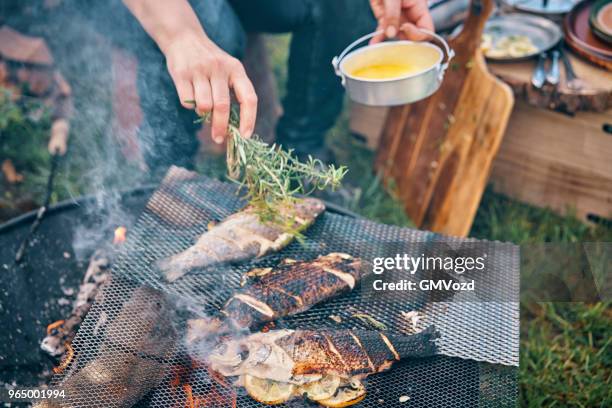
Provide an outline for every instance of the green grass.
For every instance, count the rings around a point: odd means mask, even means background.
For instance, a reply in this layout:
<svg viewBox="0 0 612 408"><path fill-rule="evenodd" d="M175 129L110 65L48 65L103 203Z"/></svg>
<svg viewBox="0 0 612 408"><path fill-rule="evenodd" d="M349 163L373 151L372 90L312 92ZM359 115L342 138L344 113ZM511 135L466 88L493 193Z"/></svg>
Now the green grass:
<svg viewBox="0 0 612 408"><path fill-rule="evenodd" d="M594 304L574 303L543 303L533 312L523 310L521 322L521 362L519 378L520 386L520 401L522 406L537 407L609 407L612 403L612 357L610 329L612 318L611 302Z"/></svg>

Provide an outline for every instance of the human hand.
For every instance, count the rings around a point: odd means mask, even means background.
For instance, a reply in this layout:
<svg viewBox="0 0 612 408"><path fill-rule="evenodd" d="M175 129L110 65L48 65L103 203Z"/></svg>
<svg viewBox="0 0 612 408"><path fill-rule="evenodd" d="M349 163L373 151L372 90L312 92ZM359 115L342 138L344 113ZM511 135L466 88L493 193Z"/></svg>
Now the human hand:
<svg viewBox="0 0 612 408"><path fill-rule="evenodd" d="M254 130L257 108L257 97L252 84L247 75L241 62L223 51L204 35L187 32L170 41L162 50L166 58L168 70L173 80L182 105L187 108L194 108L190 101L195 101L196 112L201 115L212 110L211 136L216 143L222 143L226 137L231 106L230 101L230 88L232 89L240 105L240 132L243 137L250 137Z"/></svg>
<svg viewBox="0 0 612 408"><path fill-rule="evenodd" d="M434 30L433 21L428 9L427 0L370 0L370 4L375 17L378 22L377 31L382 30L381 34L377 35L371 39L370 43L374 44L382 41L386 38L393 38L398 37L402 39L406 39L418 41L427 39L429 37L418 29L420 28L432 31Z"/></svg>

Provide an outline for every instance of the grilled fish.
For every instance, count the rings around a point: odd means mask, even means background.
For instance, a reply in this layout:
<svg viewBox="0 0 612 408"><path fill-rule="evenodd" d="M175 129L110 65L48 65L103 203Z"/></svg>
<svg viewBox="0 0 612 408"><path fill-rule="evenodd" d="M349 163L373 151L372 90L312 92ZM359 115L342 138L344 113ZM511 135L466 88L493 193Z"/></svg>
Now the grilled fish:
<svg viewBox="0 0 612 408"><path fill-rule="evenodd" d="M219 344L208 359L212 369L226 376L237 376L247 374L264 379L299 384L319 379L324 375L334 375L346 380L356 377L360 379L389 369L393 363L401 359L432 356L436 351L434 340L439 336L433 325L414 335L395 335L377 331L361 330L273 330L265 333L259 332L242 338Z"/></svg>
<svg viewBox="0 0 612 408"><path fill-rule="evenodd" d="M325 406L348 406L365 398L365 388L360 381L367 376L387 370L399 359L432 356L437 349L433 341L438 335L433 325L422 332L408 336L395 335L377 331L357 330L276 330L265 333L257 333L235 340L219 344L207 360L211 368L225 376L239 376L236 385L245 387L250 396L259 401L270 404L282 403L294 398L304 396Z"/></svg>
<svg viewBox="0 0 612 408"><path fill-rule="evenodd" d="M287 259L281 262L278 267L254 269L246 273L248 283L234 293L221 309L222 318L200 318L188 320L187 342L192 345L207 338L212 334L218 335L235 329L254 328L264 323L302 312L314 305L334 297L355 287L366 272L362 260L343 253L332 253L318 257L311 261L298 261Z"/></svg>
<svg viewBox="0 0 612 408"><path fill-rule="evenodd" d="M105 334L97 351L90 360L81 361L77 354L74 361L67 369L57 388L65 391L65 399L45 400L33 405L37 408L66 408L71 407L88 408L111 407L125 408L132 407L145 395L160 384L163 379L165 371L164 361L173 355L177 336L173 325L174 306L163 293L149 287L143 286L133 291L129 300L122 307L118 315L105 326Z"/></svg>
<svg viewBox="0 0 612 408"><path fill-rule="evenodd" d="M262 222L253 207L248 207L241 211L231 215L202 235L193 246L180 253L157 262L157 264L167 281L172 282L180 278L194 268L203 268L216 264L237 262L265 255L283 248L291 242L294 236L290 231L298 232L308 228L325 209L324 205L320 200L312 198L305 198L297 201L294 205L281 208L281 214L283 218L290 220L289 228L276 224Z"/></svg>
<svg viewBox="0 0 612 408"><path fill-rule="evenodd" d="M268 268L249 271L246 275L255 275L254 281L238 291L230 298L222 309L222 313L236 326L241 328L252 327L286 316L302 312L318 303L331 298L345 291L352 290L362 277L362 261L347 254L341 253L331 253L309 261L301 261L285 260L276 269Z"/></svg>

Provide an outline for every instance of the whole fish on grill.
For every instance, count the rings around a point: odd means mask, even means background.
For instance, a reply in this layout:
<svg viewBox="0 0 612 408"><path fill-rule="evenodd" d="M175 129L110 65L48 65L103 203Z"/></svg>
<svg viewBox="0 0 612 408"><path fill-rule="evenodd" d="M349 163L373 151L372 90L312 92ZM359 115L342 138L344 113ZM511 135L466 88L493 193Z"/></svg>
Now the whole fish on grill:
<svg viewBox="0 0 612 408"><path fill-rule="evenodd" d="M333 406L340 401L346 406L348 402L355 403L365 397L365 389L360 381L366 377L389 369L396 362L402 359L432 356L436 350L435 340L439 335L432 325L422 332L407 336L367 330L275 330L264 333L258 333L220 343L206 360L212 369L228 377L239 376L236 385L244 386L253 398L266 403L279 403L305 395L325 406Z"/></svg>
<svg viewBox="0 0 612 408"><path fill-rule="evenodd" d="M65 399L43 400L33 405L36 408L89 408L112 407L125 408L132 407L145 395L161 383L165 373L165 360L173 355L177 337L174 327L174 306L164 294L149 287L143 286L134 290L117 315L107 323L102 323L104 335L99 348L94 352L81 349L81 355L76 355L71 365L64 370L63 377L56 386L58 390L65 390ZM87 360L88 353L92 358Z"/></svg>
<svg viewBox="0 0 612 408"><path fill-rule="evenodd" d="M206 267L217 264L237 262L263 256L269 253L282 249L292 241L296 233L308 228L325 209L323 202L313 198L297 199L292 205L287 205L279 209L281 218L289 221L287 225L262 221L254 208L250 206L239 212L231 215L202 235L193 246L180 253L161 260L157 264L167 281L173 282L180 278L193 269Z"/></svg>
<svg viewBox="0 0 612 408"><path fill-rule="evenodd" d="M330 253L309 261L284 260L275 268L257 268L246 273L247 283L232 295L221 310L224 320L203 318L190 320L188 324L188 339L190 343L206 337L212 332L217 333L227 329L254 328L261 324L302 312L314 305L351 290L357 285L367 270L362 260L345 253Z"/></svg>
<svg viewBox="0 0 612 408"><path fill-rule="evenodd" d="M344 253L331 253L318 257L311 261L301 261L285 260L276 269L269 268L250 271L246 275L256 275L256 280L233 294L221 311L238 327L248 327L305 311L313 305L336 296L343 292L352 290L362 277L363 267L361 259L353 257Z"/></svg>

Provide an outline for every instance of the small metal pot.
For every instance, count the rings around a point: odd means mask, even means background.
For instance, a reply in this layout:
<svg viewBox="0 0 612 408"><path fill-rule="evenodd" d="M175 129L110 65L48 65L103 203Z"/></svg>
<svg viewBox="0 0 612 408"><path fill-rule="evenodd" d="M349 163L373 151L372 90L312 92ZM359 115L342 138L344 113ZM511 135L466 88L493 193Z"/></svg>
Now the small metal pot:
<svg viewBox="0 0 612 408"><path fill-rule="evenodd" d="M444 54L441 48L431 42L391 41L366 46L351 52L356 46L381 32L376 32L365 35L352 43L331 61L337 75L341 77L342 83L351 99L362 104L374 106L392 106L412 103L423 99L431 95L439 88L450 61L454 56L454 51L450 49L446 41L436 34L425 30L421 30L441 43L444 48ZM386 56L386 59L400 57L411 47L420 47L422 51L434 54L436 61L433 65L428 65L421 70L398 78L382 79L368 79L356 77L349 73L352 69L365 66Z"/></svg>

